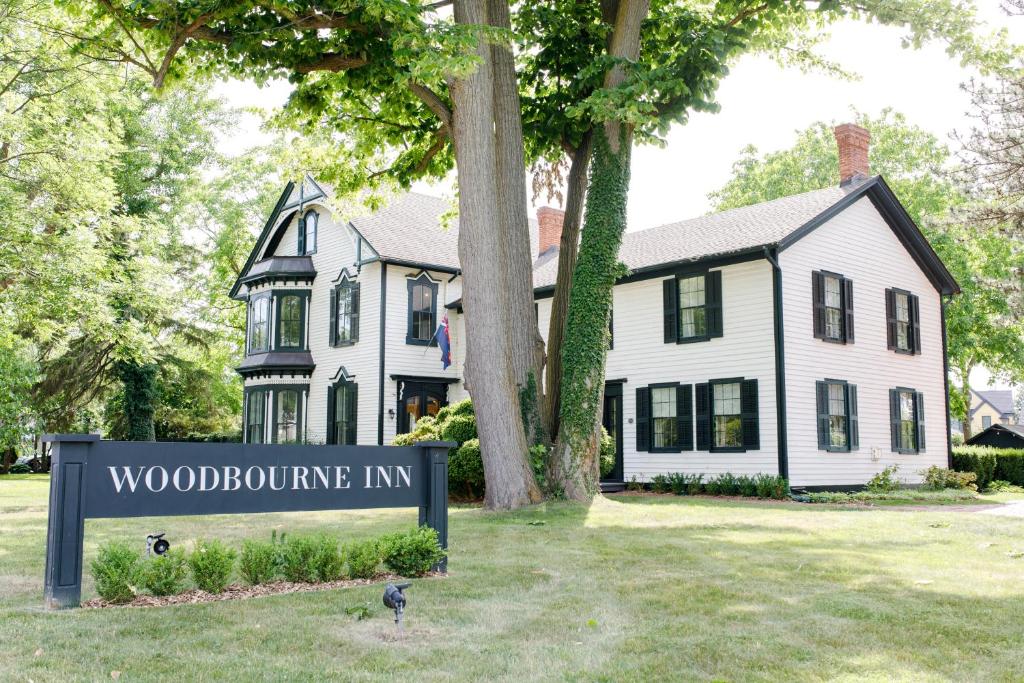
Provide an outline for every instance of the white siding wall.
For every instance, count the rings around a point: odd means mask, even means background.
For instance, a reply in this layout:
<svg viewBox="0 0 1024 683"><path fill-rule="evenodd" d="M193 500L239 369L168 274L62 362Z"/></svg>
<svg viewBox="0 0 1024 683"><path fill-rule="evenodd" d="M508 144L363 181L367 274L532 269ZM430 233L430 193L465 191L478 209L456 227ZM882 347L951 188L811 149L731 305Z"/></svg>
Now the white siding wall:
<svg viewBox="0 0 1024 683"><path fill-rule="evenodd" d="M866 197L780 254L783 279L788 446L791 480L794 485L862 484L884 467L894 463L900 466L900 477L909 482L920 482L919 471L931 465L947 466L947 457L940 296ZM859 450L848 453L833 453L817 450L815 381L827 378L843 379L858 386ZM848 345L828 343L813 337L811 274L818 269L839 273L853 281L855 343ZM891 451L888 389L905 386L923 392L926 417L926 453L902 456ZM905 289L919 296L923 354L911 356L887 350L884 289L893 287Z"/></svg>
<svg viewBox="0 0 1024 683"><path fill-rule="evenodd" d="M614 347L608 354L606 379L627 379L623 387L623 440L625 477L646 481L654 474L676 472L715 474L729 472L736 474L778 473L772 290L772 270L765 260L722 267L723 337L703 342L685 344L663 343L662 278L617 285L613 292ZM760 449L739 453L711 453L707 451L684 451L680 453L636 452L636 388L660 382L699 383L732 376L758 380L759 402ZM551 302L550 298L538 301L541 335L547 338Z"/></svg>

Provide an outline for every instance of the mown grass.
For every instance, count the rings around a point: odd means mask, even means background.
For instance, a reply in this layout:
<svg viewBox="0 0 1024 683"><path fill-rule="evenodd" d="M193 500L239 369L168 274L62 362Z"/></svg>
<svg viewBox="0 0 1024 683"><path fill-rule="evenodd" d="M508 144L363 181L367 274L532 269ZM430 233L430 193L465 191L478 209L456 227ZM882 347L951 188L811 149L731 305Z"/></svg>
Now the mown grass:
<svg viewBox="0 0 1024 683"><path fill-rule="evenodd" d="M41 611L47 488L45 478L0 478L0 679L25 681L106 680L117 670L121 680L391 680L765 680L1019 680L1024 667L1024 556L1024 520L950 511L919 512L673 497L611 497L590 505L550 504L517 513L498 514L464 506L451 511L449 578L417 580L409 591L406 636L397 641L391 616L380 603L381 586L157 609ZM118 538L143 542L146 531L165 530L174 544L215 536L238 546L243 538L268 536L271 530L332 532L347 540L402 528L415 522L414 510L88 521L86 567L101 541ZM372 610L369 619L357 620L344 609L365 604ZM94 594L87 576L85 598Z"/></svg>

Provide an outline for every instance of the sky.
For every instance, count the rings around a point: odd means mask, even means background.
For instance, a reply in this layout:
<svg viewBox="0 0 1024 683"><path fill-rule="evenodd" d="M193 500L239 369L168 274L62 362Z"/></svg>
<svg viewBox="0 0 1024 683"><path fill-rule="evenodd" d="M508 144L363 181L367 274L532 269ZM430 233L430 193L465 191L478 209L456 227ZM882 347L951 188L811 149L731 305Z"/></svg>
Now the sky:
<svg viewBox="0 0 1024 683"><path fill-rule="evenodd" d="M726 183L741 149L751 143L763 153L791 146L798 132L816 121L850 121L853 109L875 116L886 106L906 115L908 120L946 141L954 130L969 130L969 98L960 85L977 74L947 56L939 44L912 51L900 47L901 30L849 21L831 26L829 39L818 48L825 57L860 75L859 80L851 81L782 67L763 55L742 57L723 81L718 93L719 113L696 113L686 125L671 129L664 147L640 146L634 152L628 210L629 230L642 229L707 213L712 208L707 195ZM218 84L215 90L234 106L276 108L287 98L289 86L278 82L261 89L252 83L231 81ZM1006 27L1015 42L1024 42L1024 17L1007 17L999 8L999 0L977 0L980 16L994 28ZM223 152L236 153L262 140L258 118L252 115L231 135L220 141ZM449 183L420 186L416 190L436 194L451 194ZM983 370L971 383L980 388L989 383Z"/></svg>

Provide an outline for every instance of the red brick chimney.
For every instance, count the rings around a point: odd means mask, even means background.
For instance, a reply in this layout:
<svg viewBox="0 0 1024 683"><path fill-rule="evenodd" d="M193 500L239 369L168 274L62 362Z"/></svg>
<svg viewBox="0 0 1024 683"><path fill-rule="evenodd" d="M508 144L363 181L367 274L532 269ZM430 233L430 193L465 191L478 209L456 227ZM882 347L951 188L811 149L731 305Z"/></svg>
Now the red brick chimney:
<svg viewBox="0 0 1024 683"><path fill-rule="evenodd" d="M846 123L835 127L834 132L838 148L840 179L840 185L844 186L856 180L869 177L869 164L868 157L870 138L870 134L868 130L856 124Z"/></svg>
<svg viewBox="0 0 1024 683"><path fill-rule="evenodd" d="M538 242L538 256L553 248L557 248L560 243L565 212L551 207L544 206L537 209L537 218L539 227Z"/></svg>

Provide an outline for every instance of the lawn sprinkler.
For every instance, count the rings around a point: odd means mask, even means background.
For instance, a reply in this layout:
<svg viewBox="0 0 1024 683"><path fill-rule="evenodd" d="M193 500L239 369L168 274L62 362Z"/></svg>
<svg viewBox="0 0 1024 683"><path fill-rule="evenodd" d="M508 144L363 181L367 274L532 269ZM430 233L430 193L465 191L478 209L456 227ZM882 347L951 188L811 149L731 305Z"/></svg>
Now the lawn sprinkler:
<svg viewBox="0 0 1024 683"><path fill-rule="evenodd" d="M146 550L147 558L153 555L162 556L169 550L170 546L169 541L163 538L166 533L160 533L156 534L149 534L146 538Z"/></svg>
<svg viewBox="0 0 1024 683"><path fill-rule="evenodd" d="M403 591L412 585L410 583L394 584L389 583L386 587L383 596L383 604L387 607L394 610L395 614L395 623L400 634L404 632L403 622L402 622L404 611L407 601Z"/></svg>

